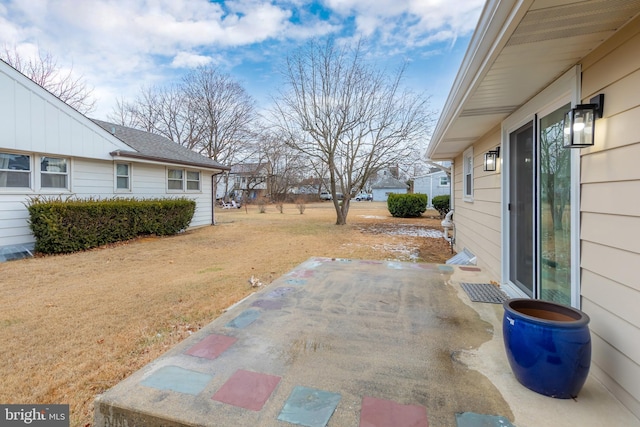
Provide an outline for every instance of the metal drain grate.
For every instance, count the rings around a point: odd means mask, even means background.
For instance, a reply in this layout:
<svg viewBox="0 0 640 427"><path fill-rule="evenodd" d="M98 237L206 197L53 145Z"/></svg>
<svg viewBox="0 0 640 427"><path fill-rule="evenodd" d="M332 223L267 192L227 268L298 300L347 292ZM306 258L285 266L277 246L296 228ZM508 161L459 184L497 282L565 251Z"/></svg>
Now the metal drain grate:
<svg viewBox="0 0 640 427"><path fill-rule="evenodd" d="M480 302L500 304L509 299L507 295L496 286L491 284L481 283L461 283L462 288L473 302Z"/></svg>

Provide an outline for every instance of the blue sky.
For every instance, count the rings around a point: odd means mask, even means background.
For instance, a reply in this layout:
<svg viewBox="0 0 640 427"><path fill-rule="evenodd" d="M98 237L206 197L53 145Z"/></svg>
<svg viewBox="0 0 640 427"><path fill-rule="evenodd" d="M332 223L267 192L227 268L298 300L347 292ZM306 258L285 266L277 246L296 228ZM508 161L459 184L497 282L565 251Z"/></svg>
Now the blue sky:
<svg viewBox="0 0 640 427"><path fill-rule="evenodd" d="M365 38L369 43L369 58L381 67L392 70L405 60L410 61L404 86L431 96L431 108L439 111L443 106L485 0L323 0L310 2L301 0L245 0L229 1L187 0L0 0L0 47L15 48L24 57L32 56L39 47L55 56L62 67L73 67L94 90L98 109L90 116L105 119L118 98L133 99L142 86L160 85L178 80L182 74L199 65L213 64L239 81L256 100L259 108L267 108L280 83L279 70L286 56L311 38L332 36L338 40Z"/></svg>

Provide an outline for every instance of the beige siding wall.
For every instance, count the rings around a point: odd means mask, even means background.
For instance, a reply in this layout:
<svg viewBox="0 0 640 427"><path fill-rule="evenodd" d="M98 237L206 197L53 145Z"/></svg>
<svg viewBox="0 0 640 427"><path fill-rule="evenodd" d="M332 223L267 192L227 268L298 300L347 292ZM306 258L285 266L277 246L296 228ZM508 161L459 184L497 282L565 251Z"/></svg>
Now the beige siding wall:
<svg viewBox="0 0 640 427"><path fill-rule="evenodd" d="M474 176L473 201L469 202L462 199L463 190L462 161L462 154L454 160L454 222L456 226L456 243L455 248L458 252L466 248L478 257L478 266L486 270L499 283L501 265L500 261L501 253L501 222L500 218L501 212L500 169L496 172L483 172L484 153L500 145L500 129L499 127L490 132L473 146L474 160L473 176Z"/></svg>
<svg viewBox="0 0 640 427"><path fill-rule="evenodd" d="M595 94L605 93L604 119L596 123L596 146L581 152L581 265L582 309L590 315L593 341L593 373L627 406L640 418L640 316L638 312L640 305L640 278L636 267L640 261L640 141L640 23L640 18L633 22L584 60L582 66L583 73L582 94L585 103Z"/></svg>

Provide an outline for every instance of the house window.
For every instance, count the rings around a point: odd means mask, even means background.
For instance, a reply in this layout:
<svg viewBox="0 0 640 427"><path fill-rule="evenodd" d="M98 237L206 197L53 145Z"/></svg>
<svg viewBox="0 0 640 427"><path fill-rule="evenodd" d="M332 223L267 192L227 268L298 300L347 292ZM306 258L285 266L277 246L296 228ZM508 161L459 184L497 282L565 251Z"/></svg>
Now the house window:
<svg viewBox="0 0 640 427"><path fill-rule="evenodd" d="M0 188L29 188L31 179L31 167L30 156L24 155L5 153L0 152Z"/></svg>
<svg viewBox="0 0 640 427"><path fill-rule="evenodd" d="M190 171L179 169L168 169L168 190L185 191L201 191L201 173L198 171Z"/></svg>
<svg viewBox="0 0 640 427"><path fill-rule="evenodd" d="M187 184L187 190L194 191L199 191L200 189L200 172L194 171L188 171L186 172Z"/></svg>
<svg viewBox="0 0 640 427"><path fill-rule="evenodd" d="M42 188L53 188L64 189L68 188L68 162L66 158L48 157L41 157L41 173L40 175Z"/></svg>
<svg viewBox="0 0 640 427"><path fill-rule="evenodd" d="M473 201L473 146L464 151L463 156L463 200L468 201Z"/></svg>
<svg viewBox="0 0 640 427"><path fill-rule="evenodd" d="M442 176L441 178L440 176L440 181L439 186L443 187L448 186L449 186L449 177L447 176Z"/></svg>
<svg viewBox="0 0 640 427"><path fill-rule="evenodd" d="M184 171L179 169L168 169L168 190L183 190L183 181Z"/></svg>
<svg viewBox="0 0 640 427"><path fill-rule="evenodd" d="M131 168L130 164L126 163L116 163L116 188L119 190L131 190L130 183L130 174Z"/></svg>

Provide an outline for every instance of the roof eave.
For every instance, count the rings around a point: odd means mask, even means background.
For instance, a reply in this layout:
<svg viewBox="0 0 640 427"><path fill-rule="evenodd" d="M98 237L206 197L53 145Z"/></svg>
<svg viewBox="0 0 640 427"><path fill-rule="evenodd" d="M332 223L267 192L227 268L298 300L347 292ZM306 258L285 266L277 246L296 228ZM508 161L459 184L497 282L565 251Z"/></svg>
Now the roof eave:
<svg viewBox="0 0 640 427"><path fill-rule="evenodd" d="M224 171L228 171L232 168L222 165L211 165L195 162L190 162L172 159L169 159L141 154L137 152L133 152L119 150L112 152L109 154L115 158L121 157L128 158L151 161L166 164L171 164L187 166L198 168L200 169L214 171L219 173Z"/></svg>
<svg viewBox="0 0 640 427"><path fill-rule="evenodd" d="M515 30L518 24L533 2L533 0L488 0L480 16L478 23L442 111L429 144L426 151L425 158L433 160L452 160L456 153L449 152L437 153L444 138L454 121L460 114L466 102L475 89Z"/></svg>

